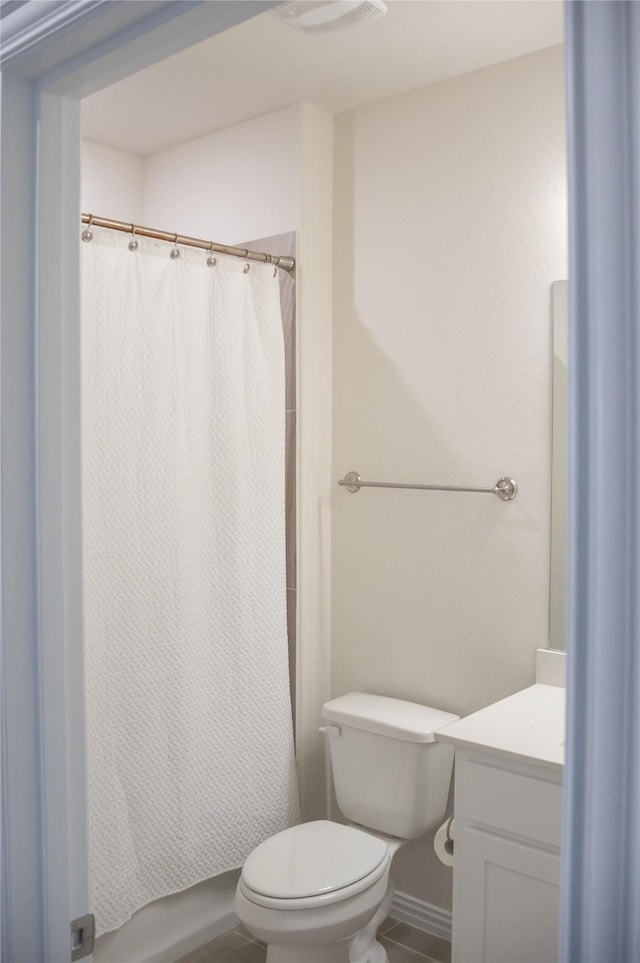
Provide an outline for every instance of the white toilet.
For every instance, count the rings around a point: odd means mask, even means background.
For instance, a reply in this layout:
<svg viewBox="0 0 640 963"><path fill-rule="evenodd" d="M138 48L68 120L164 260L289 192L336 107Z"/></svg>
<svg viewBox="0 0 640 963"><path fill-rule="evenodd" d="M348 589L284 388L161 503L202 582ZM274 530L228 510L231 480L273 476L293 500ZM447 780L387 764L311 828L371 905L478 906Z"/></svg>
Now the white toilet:
<svg viewBox="0 0 640 963"><path fill-rule="evenodd" d="M267 963L388 963L384 947L376 941L376 930L388 914L394 890L388 875L392 857L405 841L419 837L436 828L445 815L453 764L453 746L434 740L434 732L459 719L455 714L400 700L362 693L351 693L326 703L323 708L337 801L350 826L322 820L298 825L279 833L259 845L247 858L237 887L235 906L238 917L256 937L267 943Z"/></svg>

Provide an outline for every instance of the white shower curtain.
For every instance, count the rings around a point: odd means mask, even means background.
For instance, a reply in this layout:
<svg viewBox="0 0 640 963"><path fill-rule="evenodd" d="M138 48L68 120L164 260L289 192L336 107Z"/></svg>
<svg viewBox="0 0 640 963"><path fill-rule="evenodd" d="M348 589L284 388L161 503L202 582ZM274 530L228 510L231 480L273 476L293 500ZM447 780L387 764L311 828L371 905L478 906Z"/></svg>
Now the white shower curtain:
<svg viewBox="0 0 640 963"><path fill-rule="evenodd" d="M82 398L86 672L91 906L100 933L117 928L144 904L240 865L256 843L299 819L290 709L286 620L284 466L284 364L278 281L272 267L229 259L208 268L205 253L186 250L172 260L169 245L140 238L138 251L130 252L127 237L96 229L93 241L83 244Z"/></svg>

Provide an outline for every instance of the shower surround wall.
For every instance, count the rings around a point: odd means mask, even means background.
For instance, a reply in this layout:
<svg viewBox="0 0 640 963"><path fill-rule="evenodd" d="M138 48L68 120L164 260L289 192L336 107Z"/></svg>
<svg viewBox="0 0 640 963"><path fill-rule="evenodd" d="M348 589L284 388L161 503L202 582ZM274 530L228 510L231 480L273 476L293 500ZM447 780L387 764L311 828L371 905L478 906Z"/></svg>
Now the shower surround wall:
<svg viewBox="0 0 640 963"><path fill-rule="evenodd" d="M296 479L297 452L296 433L297 411L296 370L296 291L295 269L291 273L280 271L280 292L285 354L285 424L286 454L285 458L286 564L287 626L288 633L290 694L294 721L296 716L297 620L297 525L296 514L297 504ZM293 231L285 234L262 238L256 238L243 241L241 245L253 250L298 258L297 236Z"/></svg>
<svg viewBox="0 0 640 963"><path fill-rule="evenodd" d="M357 689L411 699L465 715L534 682L536 649L548 639L551 418L550 285L567 270L563 48L555 47L392 98L337 116L335 129L334 340L334 479L354 468L366 479L490 487L503 474L519 481L517 500L505 504L489 494L364 490L355 495L333 488L333 695ZM435 860L430 840L403 848L393 866L397 888L442 908L451 906L451 872Z"/></svg>

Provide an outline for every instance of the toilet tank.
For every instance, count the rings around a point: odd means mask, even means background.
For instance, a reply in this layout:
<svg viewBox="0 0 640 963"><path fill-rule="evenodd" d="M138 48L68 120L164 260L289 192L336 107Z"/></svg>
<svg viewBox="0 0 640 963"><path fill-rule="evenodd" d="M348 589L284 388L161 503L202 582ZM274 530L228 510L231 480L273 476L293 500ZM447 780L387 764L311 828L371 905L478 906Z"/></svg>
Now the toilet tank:
<svg viewBox="0 0 640 963"><path fill-rule="evenodd" d="M436 828L445 816L452 773L454 749L452 745L435 741L434 732L460 719L456 714L393 698L355 692L334 699L324 705L321 714L328 724L326 729L336 796L341 811L347 819L369 829L405 839L417 838Z"/></svg>

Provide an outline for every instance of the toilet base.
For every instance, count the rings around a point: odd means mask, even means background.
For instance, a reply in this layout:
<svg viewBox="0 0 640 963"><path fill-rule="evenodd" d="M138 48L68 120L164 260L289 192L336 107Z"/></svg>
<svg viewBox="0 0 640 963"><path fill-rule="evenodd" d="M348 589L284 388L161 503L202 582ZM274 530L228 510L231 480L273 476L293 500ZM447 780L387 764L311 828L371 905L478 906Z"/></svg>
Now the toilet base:
<svg viewBox="0 0 640 963"><path fill-rule="evenodd" d="M235 909L239 918L246 928L267 945L266 963L388 963L387 953L376 937L378 929L389 913L395 891L387 871L368 889L341 902L321 904L305 909L276 908L263 906L248 899L241 878L236 891Z"/></svg>
<svg viewBox="0 0 640 963"><path fill-rule="evenodd" d="M356 955L352 955L356 941L351 940L317 946L311 946L307 947L271 944L267 946L266 963L388 963L388 958L385 948L375 940L369 945L363 957L362 950L356 950Z"/></svg>
<svg viewBox="0 0 640 963"><path fill-rule="evenodd" d="M375 939L370 945L368 949L363 963L388 963L388 957L385 948ZM359 963L363 958L359 955L355 956L351 954L350 959L350 963Z"/></svg>

